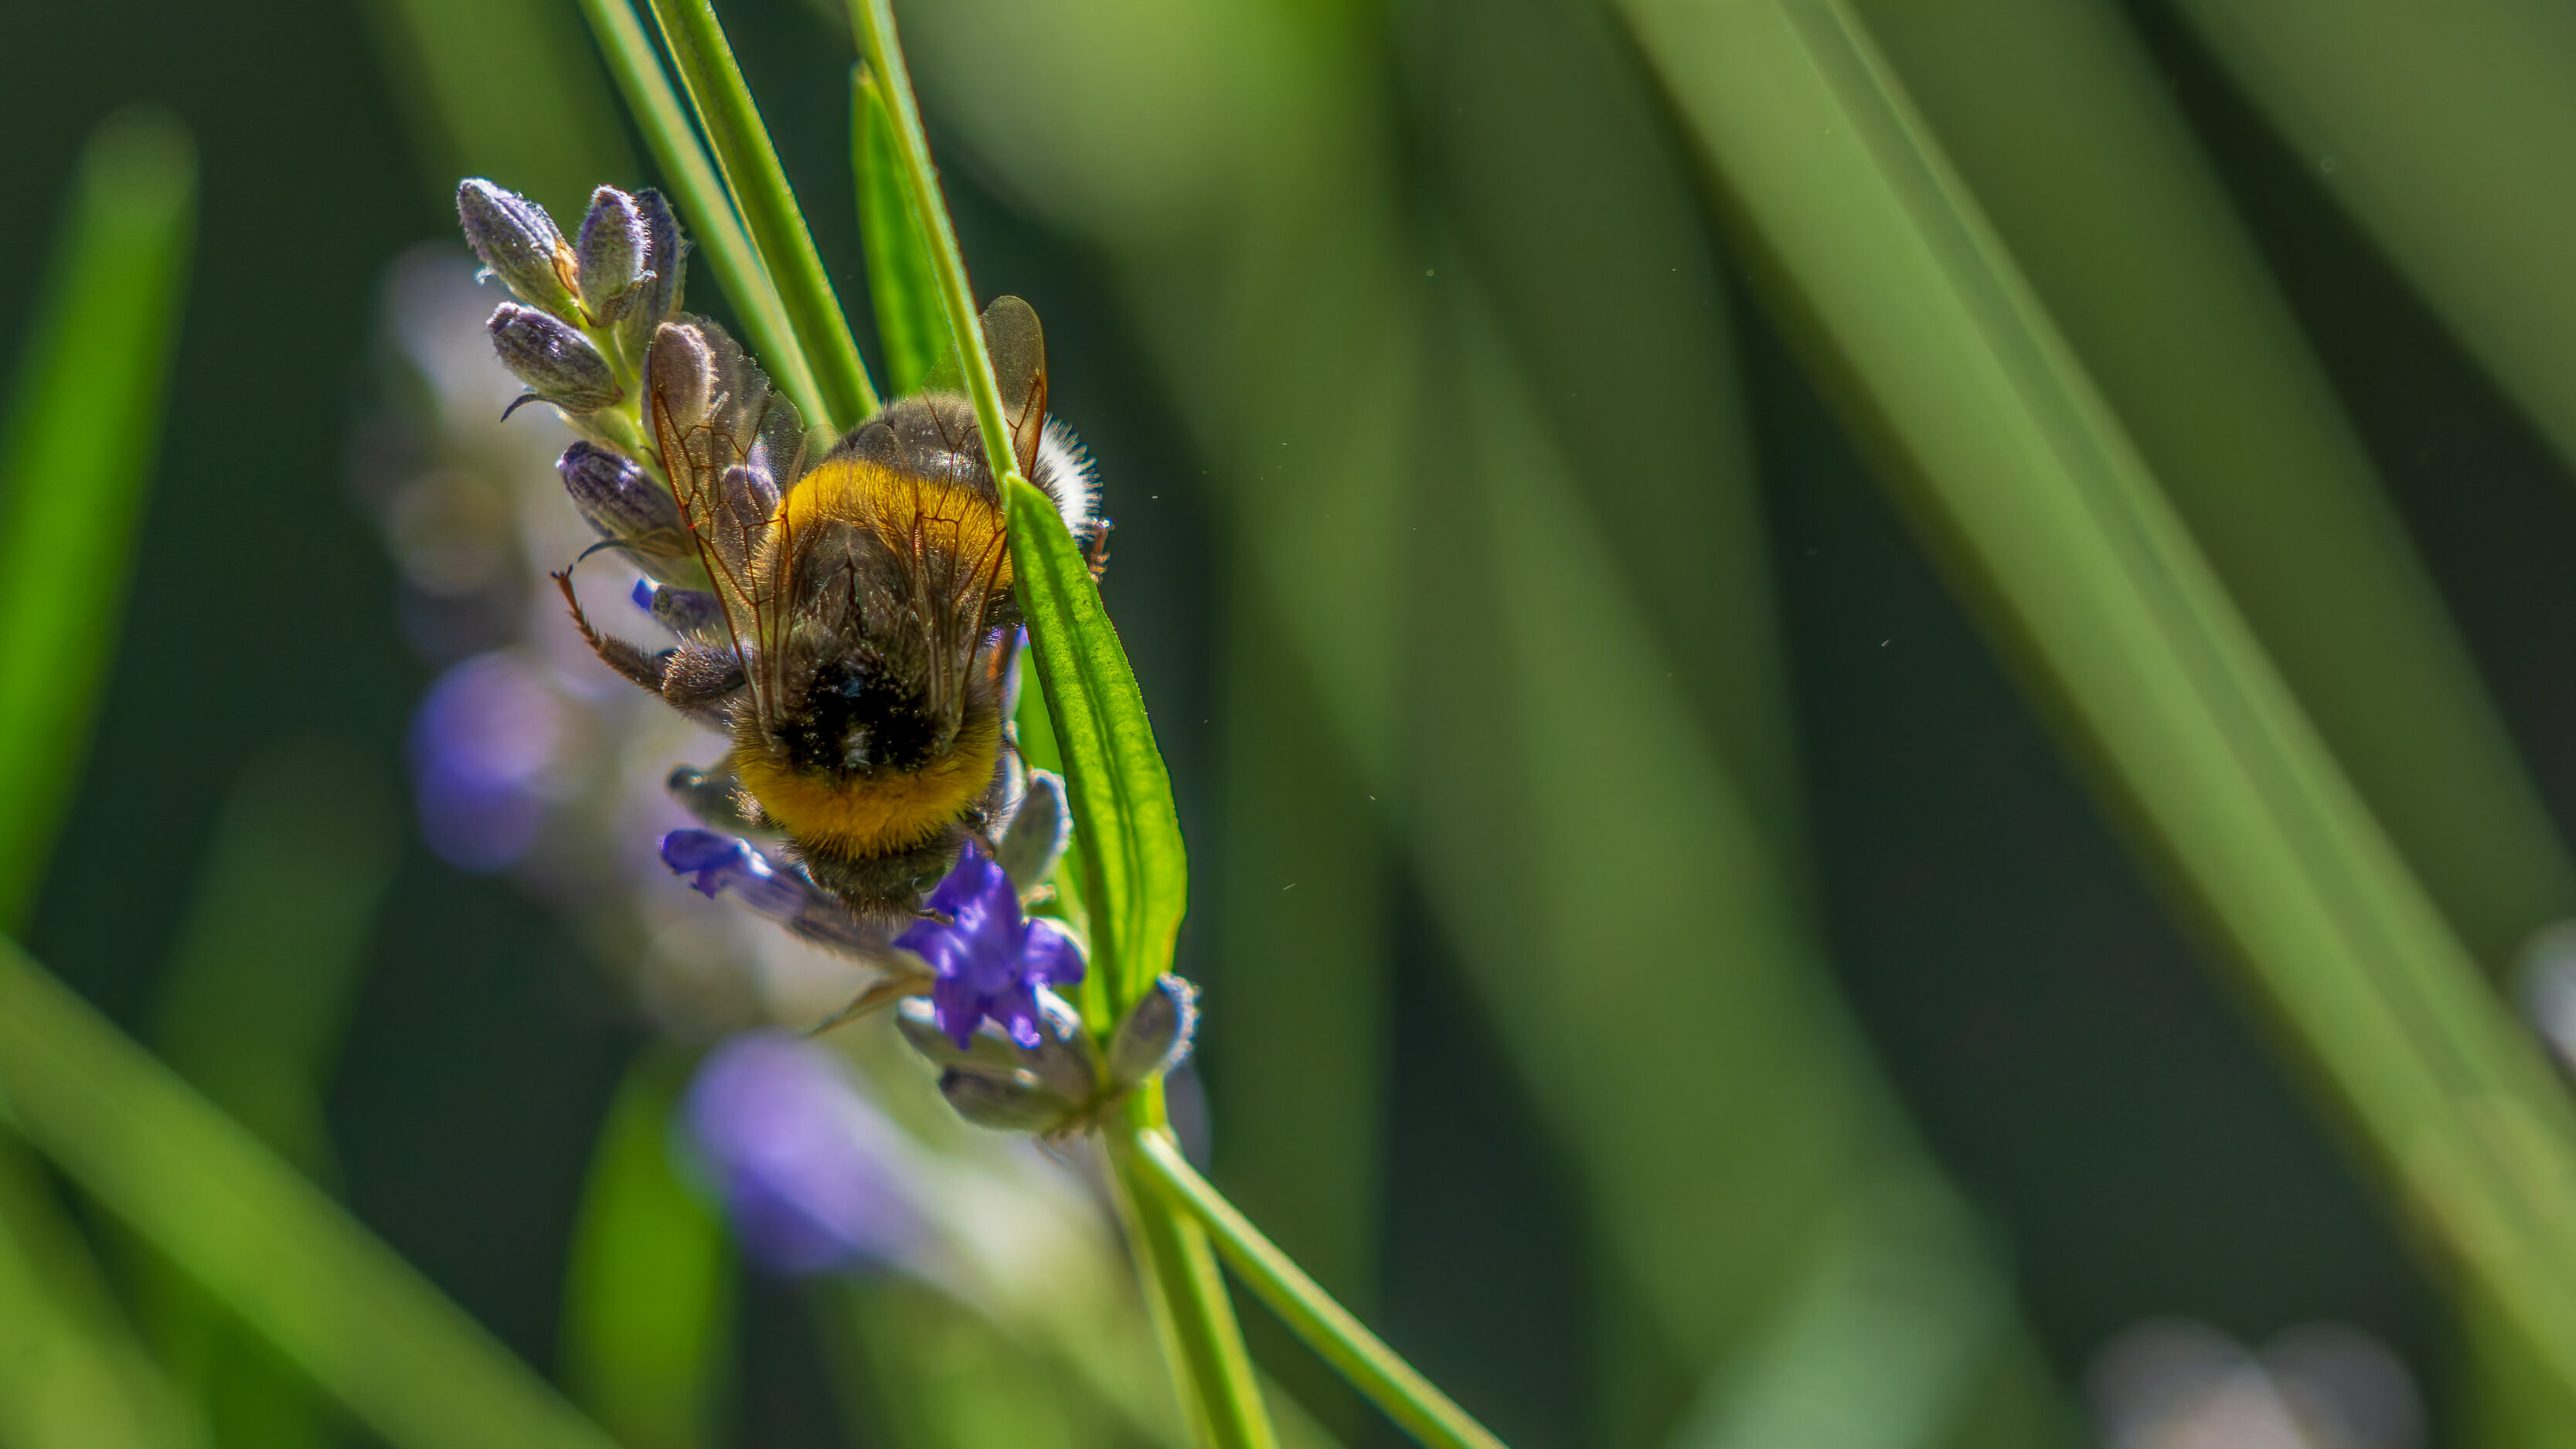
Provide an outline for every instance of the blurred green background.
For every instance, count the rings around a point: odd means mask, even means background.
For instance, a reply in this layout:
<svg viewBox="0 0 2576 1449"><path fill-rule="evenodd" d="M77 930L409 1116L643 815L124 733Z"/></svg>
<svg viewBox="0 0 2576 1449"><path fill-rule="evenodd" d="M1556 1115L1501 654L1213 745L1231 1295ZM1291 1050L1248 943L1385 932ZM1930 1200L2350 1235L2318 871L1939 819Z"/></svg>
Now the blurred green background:
<svg viewBox="0 0 2576 1449"><path fill-rule="evenodd" d="M2246 997L2211 970L2202 908L2129 848L2141 828L2098 807L2044 680L1979 626L1995 615L1906 503L1907 449L1819 338L1743 164L1696 127L1688 36L1749 5L1543 0L914 0L900 10L977 288L1029 297L1048 324L1055 407L1101 459L1116 560L1103 585L1158 721L1198 870L1181 969L1208 987L1202 1055L1215 1180L1398 1348L1516 1446L2074 1444L2100 1435L2102 1351L2142 1321L2194 1319L2255 1348L2300 1325L2349 1324L2395 1351L2426 1398L2429 1443L2558 1443L2568 1421L2534 1409ZM105 115L147 100L185 123L201 160L196 251L132 590L64 837L22 935L30 953L293 1157L520 1357L556 1370L569 1240L611 1098L650 1034L590 935L505 878L459 873L419 846L401 809L405 723L431 673L397 628L397 577L355 497L383 384L377 289L405 247L452 240L453 179L483 173L573 215L588 184L651 182L571 0L251 0L225 7L101 0L2 11L0 337L25 338L79 148ZM2576 188L2576 38L2547 6L2401 7L2345 28L2319 3L2238 16L2203 0L1864 0L1853 14L2450 924L2498 977L2576 897L2558 834L2576 799L2576 481L2567 462L2576 295L2558 260ZM848 163L847 25L831 6L740 0L721 10L845 302L866 309ZM264 879L345 928L344 964L192 997L189 964L226 947L208 864L246 770L297 781L312 801ZM722 1443L859 1443L802 1287L746 1277ZM275 1032L327 1103L320 1122L262 1120L258 1092L190 1067L224 1025ZM1263 1364L1345 1443L1394 1441L1246 1303ZM136 1258L80 1193L47 1181L111 1263Z"/></svg>

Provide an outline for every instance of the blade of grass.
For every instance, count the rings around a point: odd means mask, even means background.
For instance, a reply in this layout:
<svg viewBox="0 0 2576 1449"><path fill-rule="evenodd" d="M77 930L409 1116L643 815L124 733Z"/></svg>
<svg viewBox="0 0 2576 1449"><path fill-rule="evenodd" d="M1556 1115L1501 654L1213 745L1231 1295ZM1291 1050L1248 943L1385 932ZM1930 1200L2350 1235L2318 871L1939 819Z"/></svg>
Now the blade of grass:
<svg viewBox="0 0 2576 1449"><path fill-rule="evenodd" d="M0 941L0 1086L20 1131L97 1200L206 1287L379 1434L402 1449L611 1449L611 1443L484 1330L347 1214L19 951Z"/></svg>
<svg viewBox="0 0 2576 1449"><path fill-rule="evenodd" d="M135 532L159 443L164 390L181 318L195 212L196 163L192 143L175 119L139 110L104 123L82 154L55 253L40 281L40 311L9 392L0 452L0 928L14 928L31 908L85 761L89 728L123 613Z"/></svg>
<svg viewBox="0 0 2576 1449"><path fill-rule="evenodd" d="M1994 223L2276 663L2417 873L2490 971L2507 965L2539 926L2576 912L2576 871L2335 390L2160 75L2112 0L1969 0L1937 7L1860 0L1859 7Z"/></svg>
<svg viewBox="0 0 2576 1449"><path fill-rule="evenodd" d="M1434 1449L1504 1449L1501 1443L1338 1304L1193 1169L1166 1135L1128 1128L1115 1150L1131 1154L1147 1168L1146 1180L1204 1227L1225 1259L1312 1349L1345 1375L1358 1390L1417 1441Z"/></svg>
<svg viewBox="0 0 2576 1449"><path fill-rule="evenodd" d="M836 432L853 427L878 410L878 402L844 313L802 217L786 175L709 0L651 0L677 70L750 237L784 305L788 321L819 386L823 415L806 421L828 423Z"/></svg>
<svg viewBox="0 0 2576 1449"><path fill-rule="evenodd" d="M2105 785L2108 799L2217 932L2381 1168L2453 1262L2503 1306L2566 1381L2576 1376L2576 1116L2528 1037L2515 1026L2327 751L1855 20L1836 0L1623 0L1622 8L1771 268L1766 280L1892 456L1895 480Z"/></svg>
<svg viewBox="0 0 2576 1449"><path fill-rule="evenodd" d="M852 69L852 158L871 300L892 396L914 394L952 343L949 328L942 312L927 240L905 186L898 141L884 93L871 71L863 64Z"/></svg>
<svg viewBox="0 0 2576 1449"><path fill-rule="evenodd" d="M809 420L824 417L823 398L777 291L699 139L630 0L581 0L585 15L661 175L691 231L698 250L706 256L765 370Z"/></svg>

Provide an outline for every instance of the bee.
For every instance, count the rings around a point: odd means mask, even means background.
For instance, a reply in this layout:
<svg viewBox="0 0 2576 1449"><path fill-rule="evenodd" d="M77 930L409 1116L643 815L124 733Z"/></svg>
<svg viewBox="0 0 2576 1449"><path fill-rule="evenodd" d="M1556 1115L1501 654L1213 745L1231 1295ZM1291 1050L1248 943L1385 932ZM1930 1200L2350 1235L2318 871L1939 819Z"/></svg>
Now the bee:
<svg viewBox="0 0 2576 1449"><path fill-rule="evenodd" d="M739 825L782 837L814 882L866 919L910 915L1003 805L1009 778L1008 718L1019 624L1004 506L970 401L938 387L891 403L806 463L810 445L798 411L716 323L683 314L658 326L648 348L643 385L650 430L678 515L716 604L659 654L595 630L572 601L576 627L610 667L731 739L714 779L729 779ZM1033 309L1016 297L998 298L981 319L1020 472L1052 497L1076 538L1095 545L1102 532L1088 463L1068 431L1048 417L1043 333Z"/></svg>

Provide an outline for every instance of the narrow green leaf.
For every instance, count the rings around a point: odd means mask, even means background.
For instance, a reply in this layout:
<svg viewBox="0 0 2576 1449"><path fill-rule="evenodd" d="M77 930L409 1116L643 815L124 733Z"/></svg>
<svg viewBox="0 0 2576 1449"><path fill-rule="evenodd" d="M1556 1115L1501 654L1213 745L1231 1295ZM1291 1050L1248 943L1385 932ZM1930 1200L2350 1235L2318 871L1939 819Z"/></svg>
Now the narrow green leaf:
<svg viewBox="0 0 2576 1449"><path fill-rule="evenodd" d="M1168 1138L1156 1132L1130 1132L1117 1150L1142 1162L1150 1187L1189 1214L1213 1239L1217 1250L1293 1330L1416 1441L1434 1449L1503 1449L1503 1444L1345 1310L1196 1173Z"/></svg>
<svg viewBox="0 0 2576 1449"><path fill-rule="evenodd" d="M671 1164L672 1117L687 1083L689 1062L669 1052L647 1052L630 1069L602 1125L574 1234L564 1304L564 1377L584 1406L629 1449L695 1449L715 1442L730 1341L735 1259L720 1218L679 1180Z"/></svg>
<svg viewBox="0 0 2576 1449"><path fill-rule="evenodd" d="M1856 20L1839 0L1622 0L1643 47L1765 253L1788 313L1901 465L1893 475L1960 575L2148 852L2218 931L2295 1046L2347 1111L2387 1178L2477 1290L2493 1296L2568 1383L2576 1377L2576 1114L2529 1035L2509 1016L2333 759Z"/></svg>
<svg viewBox="0 0 2576 1449"><path fill-rule="evenodd" d="M1019 476L991 364L953 222L941 194L906 63L897 38L890 0L851 0L851 20L867 66L882 80L900 160L900 173L915 215L924 227L940 309L945 315L977 417L992 476L1000 483Z"/></svg>
<svg viewBox="0 0 2576 1449"><path fill-rule="evenodd" d="M176 121L158 112L136 110L104 123L83 152L55 253L40 284L42 309L21 357L0 434L0 929L21 921L35 898L59 827L81 777L92 719L123 614L133 543L160 438L164 390L181 317L195 212L196 162L192 143Z"/></svg>
<svg viewBox="0 0 2576 1449"><path fill-rule="evenodd" d="M822 413L805 421L827 423L837 431L852 427L878 410L878 400L841 307L756 106L709 0L653 0L653 7L678 72L751 239L780 296L797 341L819 384Z"/></svg>
<svg viewBox="0 0 2576 1449"><path fill-rule="evenodd" d="M774 382L810 421L824 416L822 394L773 283L668 79L652 42L629 0L580 0L592 31L699 252L708 259L747 336L746 340Z"/></svg>
<svg viewBox="0 0 2576 1449"><path fill-rule="evenodd" d="M865 65L853 66L852 149L860 225L868 269L869 287L891 395L906 396L918 391L939 359L950 350L950 332L941 310L929 245L903 182L898 140L882 89Z"/></svg>
<svg viewBox="0 0 2576 1449"><path fill-rule="evenodd" d="M1064 763L1072 810L1086 844L1083 883L1092 930L1093 962L1107 981L1113 1010L1121 1013L1170 962L1186 902L1186 860L1170 785L1134 675L1082 555L1051 498L1015 477L1006 484L1013 563L1048 711Z"/></svg>
<svg viewBox="0 0 2576 1449"><path fill-rule="evenodd" d="M611 1442L473 1320L341 1209L18 950L0 941L0 1089L21 1132L99 1202L201 1283L386 1440L403 1449L612 1449Z"/></svg>

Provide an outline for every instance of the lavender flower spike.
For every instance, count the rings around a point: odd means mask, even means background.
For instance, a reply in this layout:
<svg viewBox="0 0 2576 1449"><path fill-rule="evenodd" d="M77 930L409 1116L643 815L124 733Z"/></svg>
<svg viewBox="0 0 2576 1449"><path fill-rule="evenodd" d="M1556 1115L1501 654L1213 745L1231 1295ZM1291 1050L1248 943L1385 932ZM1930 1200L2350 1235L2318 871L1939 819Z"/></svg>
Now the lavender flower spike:
<svg viewBox="0 0 2576 1449"><path fill-rule="evenodd" d="M1085 971L1080 949L1055 921L1024 919L1016 891L1001 867L970 845L954 870L930 893L928 908L949 918L948 923L923 919L893 942L924 957L936 974L931 996L936 1025L963 1049L981 1021L989 1017L1020 1047L1035 1048L1042 1042L1043 1019L1035 990L1079 983Z"/></svg>

